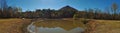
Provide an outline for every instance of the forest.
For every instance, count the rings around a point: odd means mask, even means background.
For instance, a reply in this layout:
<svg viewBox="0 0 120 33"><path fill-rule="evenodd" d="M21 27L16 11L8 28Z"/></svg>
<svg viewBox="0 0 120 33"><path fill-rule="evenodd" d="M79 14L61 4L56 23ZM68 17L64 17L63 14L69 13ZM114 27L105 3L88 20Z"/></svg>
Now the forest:
<svg viewBox="0 0 120 33"><path fill-rule="evenodd" d="M51 8L47 9L37 9L34 11L27 10L24 12L20 11L23 9L21 8L17 8L9 6L8 8L0 9L0 18L53 18L51 19L58 18L81 18L94 19L99 19L112 20L120 20L119 16L120 18L120 15L119 8L117 4L115 3L111 4L113 5L109 5L112 6L104 9L106 10L102 10L98 8L91 9L93 8L86 9L81 11L74 8L68 5L63 7L58 10L50 9Z"/></svg>

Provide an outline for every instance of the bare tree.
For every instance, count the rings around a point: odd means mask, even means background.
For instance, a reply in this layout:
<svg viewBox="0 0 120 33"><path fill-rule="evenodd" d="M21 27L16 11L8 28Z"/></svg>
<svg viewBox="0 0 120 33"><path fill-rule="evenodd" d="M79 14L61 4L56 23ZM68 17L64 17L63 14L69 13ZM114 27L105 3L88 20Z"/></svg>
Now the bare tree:
<svg viewBox="0 0 120 33"><path fill-rule="evenodd" d="M118 5L115 3L113 3L112 6L112 10L114 13L115 15L116 13L116 12L118 9Z"/></svg>

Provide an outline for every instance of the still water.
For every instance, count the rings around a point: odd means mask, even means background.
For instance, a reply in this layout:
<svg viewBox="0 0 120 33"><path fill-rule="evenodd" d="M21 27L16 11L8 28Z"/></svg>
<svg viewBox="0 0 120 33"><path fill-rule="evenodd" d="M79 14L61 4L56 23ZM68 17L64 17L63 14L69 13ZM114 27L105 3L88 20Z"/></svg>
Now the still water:
<svg viewBox="0 0 120 33"><path fill-rule="evenodd" d="M84 26L80 21L74 20L39 20L41 21L34 22L29 25L28 28L27 28L30 33L80 33L84 31Z"/></svg>

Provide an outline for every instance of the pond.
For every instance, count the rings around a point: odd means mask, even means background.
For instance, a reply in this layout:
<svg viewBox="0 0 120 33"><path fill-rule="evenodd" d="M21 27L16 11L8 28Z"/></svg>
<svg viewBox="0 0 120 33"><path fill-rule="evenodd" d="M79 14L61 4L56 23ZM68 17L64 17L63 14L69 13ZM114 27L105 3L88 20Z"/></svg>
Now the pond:
<svg viewBox="0 0 120 33"><path fill-rule="evenodd" d="M84 31L85 27L83 23L78 20L39 20L41 21L37 21L30 24L27 28L30 33L80 33Z"/></svg>

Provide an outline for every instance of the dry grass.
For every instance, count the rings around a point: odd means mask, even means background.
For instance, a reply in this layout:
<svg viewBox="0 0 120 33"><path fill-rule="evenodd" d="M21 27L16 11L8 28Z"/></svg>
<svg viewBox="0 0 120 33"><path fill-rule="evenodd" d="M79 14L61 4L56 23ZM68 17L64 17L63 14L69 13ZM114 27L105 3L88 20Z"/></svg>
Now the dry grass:
<svg viewBox="0 0 120 33"><path fill-rule="evenodd" d="M0 19L0 33L23 33L23 27L26 27L24 25L28 23L30 23L30 19L26 19L24 22L22 19Z"/></svg>
<svg viewBox="0 0 120 33"><path fill-rule="evenodd" d="M23 21L22 19L0 19L0 33L25 33L23 32L23 28L27 27L27 26L30 23L30 19L27 19ZM120 21L115 21L115 20L96 20L96 21L98 24L97 24L97 27L95 28L95 33L120 33ZM55 21L51 21L52 23L49 23L48 21L43 21L48 23L48 25L52 25L52 24L55 25L55 24L58 23L58 26L59 24L64 24L64 22L63 21L58 21L58 20L56 20L56 23L53 23L53 22L55 22ZM66 21L70 21L70 22L65 22L65 23L67 23L68 25L72 25L72 19L65 19ZM81 26L81 20L77 20L77 21L75 21L76 23L80 23L80 24L77 24ZM75 24L74 26L76 26ZM58 22L61 22L61 23ZM63 22L63 23L62 22Z"/></svg>
<svg viewBox="0 0 120 33"><path fill-rule="evenodd" d="M95 20L98 21L98 24L96 28L95 33L120 33L120 21L110 20Z"/></svg>

